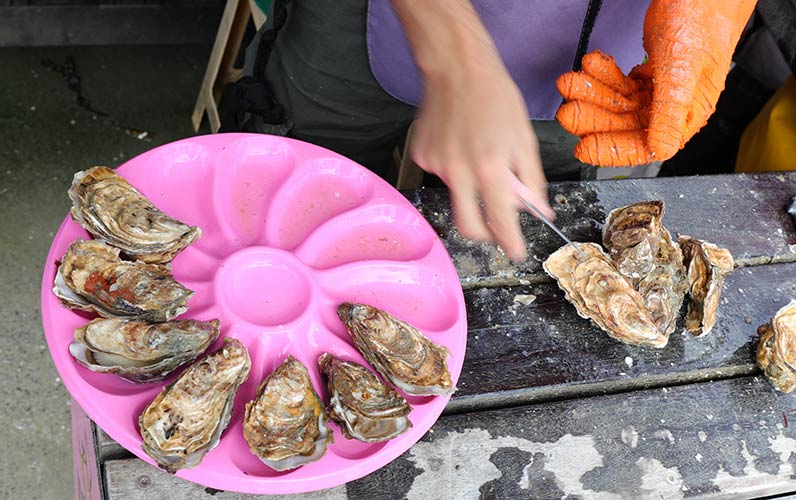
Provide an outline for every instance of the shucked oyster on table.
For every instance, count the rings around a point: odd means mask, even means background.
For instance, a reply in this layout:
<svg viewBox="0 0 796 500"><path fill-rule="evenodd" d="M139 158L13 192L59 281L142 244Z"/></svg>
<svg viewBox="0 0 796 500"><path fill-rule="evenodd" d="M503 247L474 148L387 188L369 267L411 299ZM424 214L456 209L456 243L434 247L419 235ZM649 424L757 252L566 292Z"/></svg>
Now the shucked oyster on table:
<svg viewBox="0 0 796 500"><path fill-rule="evenodd" d="M338 316L346 327L360 353L376 371L392 384L410 395L448 395L455 391L446 360L450 353L445 347L434 343L412 325L372 306L361 304L342 303L338 308Z"/></svg>
<svg viewBox="0 0 796 500"><path fill-rule="evenodd" d="M119 250L97 240L78 240L70 245L59 266L54 285L54 293L66 307L96 312L103 317L119 317L144 321L161 322L170 320L187 310L187 303L194 293L183 286L172 277L168 266L138 262L122 261L119 257Z"/></svg>
<svg viewBox="0 0 796 500"><path fill-rule="evenodd" d="M411 412L411 407L401 395L384 383L367 368L357 363L340 360L329 353L325 353L317 360L328 381L327 385L330 397L329 414L332 419L339 424L344 436L349 439L353 438L365 442L385 441L398 436L411 428L412 424L407 415Z"/></svg>
<svg viewBox="0 0 796 500"><path fill-rule="evenodd" d="M713 244L695 239L685 235L680 235L678 242L683 251L684 261L688 268L689 295L690 300L686 317L686 329L696 336L702 336L711 331L717 320L721 293L726 275L733 271L734 261L729 251Z"/></svg>
<svg viewBox="0 0 796 500"><path fill-rule="evenodd" d="M70 352L77 361L92 371L104 373L111 373L137 383L144 383L161 381L173 371L182 365L192 361L206 350L219 336L219 321L182 320L151 324L145 322L120 319L97 319L76 330L74 340L69 347Z"/></svg>
<svg viewBox="0 0 796 500"><path fill-rule="evenodd" d="M192 227L170 217L158 209L123 178L107 167L99 166L76 173L68 194L73 204L71 210L72 218L97 238L102 240L120 249L131 258L153 263L169 263L179 252L202 236L199 227Z"/></svg>
<svg viewBox="0 0 796 500"><path fill-rule="evenodd" d="M289 470L320 459L325 454L327 445L333 442L333 436L328 426L327 416L322 403L313 387L307 368L291 355L259 385L256 399L247 403L243 425L243 433L252 453L259 457L262 462L277 471Z"/></svg>
<svg viewBox="0 0 796 500"><path fill-rule="evenodd" d="M142 449L157 462L159 466L172 473L178 470L198 465L206 454L216 446L231 417L235 395L239 387L248 378L251 363L247 349L238 340L227 338L220 349L206 356L186 369L174 383L164 388L160 393L145 409L139 417L139 428L143 440Z"/></svg>
<svg viewBox="0 0 796 500"><path fill-rule="evenodd" d="M603 232L603 244L615 263L617 268L621 273L635 281L640 280L650 272L654 266L660 243L663 226L661 221L664 213L664 203L660 201L648 201L637 203L612 210L607 217Z"/></svg>
<svg viewBox="0 0 796 500"><path fill-rule="evenodd" d="M668 336L660 331L646 306L644 299L633 286L626 276L619 272L610 258L596 243L579 243L577 247L567 244L552 254L543 264L543 269L557 281L559 286L565 293L566 299L573 304L581 317L589 319L615 339L631 344L664 347L668 341ZM587 255L581 257L578 248Z"/></svg>
<svg viewBox="0 0 796 500"><path fill-rule="evenodd" d="M758 331L761 335L757 352L757 363L765 375L775 388L783 392L792 392L796 387L796 300L793 300L777 312L770 323L761 326Z"/></svg>
<svg viewBox="0 0 796 500"><path fill-rule="evenodd" d="M675 330L688 285L682 252L677 242L672 240L670 233L662 227L658 250L650 270L639 282L637 288L644 300L652 319L662 334L668 336Z"/></svg>

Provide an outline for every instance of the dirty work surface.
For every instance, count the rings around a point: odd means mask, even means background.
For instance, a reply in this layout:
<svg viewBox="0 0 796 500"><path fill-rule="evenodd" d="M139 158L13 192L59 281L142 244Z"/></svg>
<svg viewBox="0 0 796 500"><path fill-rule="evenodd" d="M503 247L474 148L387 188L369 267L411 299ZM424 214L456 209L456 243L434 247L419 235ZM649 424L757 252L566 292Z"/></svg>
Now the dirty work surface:
<svg viewBox="0 0 796 500"><path fill-rule="evenodd" d="M100 163L114 166L154 146L193 134L190 116L209 52L206 46L169 47L0 49L0 232L3 236L0 246L0 322L3 333L0 337L0 396L5 406L0 415L0 441L4 446L0 467L5 473L0 481L0 499L21 499L64 500L73 498L69 400L47 351L41 326L39 304L40 276L53 234L70 207L66 192L74 172ZM149 132L149 142L136 139L81 108L62 77L41 65L44 59L64 63L69 55L74 57L84 92L95 106L121 122Z"/></svg>
<svg viewBox="0 0 796 500"><path fill-rule="evenodd" d="M553 184L551 188L563 229L579 240L597 241L601 223L612 208L644 199L661 198L668 202L664 223L674 234L684 233L729 247L740 265L727 278L715 330L700 339L682 332L682 321L665 348L625 346L579 317L553 281L541 272L540 261L561 245L553 235L529 218L523 221L535 259L514 268L488 245L470 245L459 238L451 224L446 191L429 189L407 193L447 244L464 285L468 317L468 350L457 392L440 420L420 442L392 464L358 481L306 497L319 499L556 498L741 498L796 492L796 400L796 396L778 394L760 375L754 361L757 328L796 295L796 235L784 205L796 189L796 173ZM206 489L174 478L132 458L100 432L99 445L107 453L103 468L110 499L147 498L173 492L169 498L249 499L255 497Z"/></svg>

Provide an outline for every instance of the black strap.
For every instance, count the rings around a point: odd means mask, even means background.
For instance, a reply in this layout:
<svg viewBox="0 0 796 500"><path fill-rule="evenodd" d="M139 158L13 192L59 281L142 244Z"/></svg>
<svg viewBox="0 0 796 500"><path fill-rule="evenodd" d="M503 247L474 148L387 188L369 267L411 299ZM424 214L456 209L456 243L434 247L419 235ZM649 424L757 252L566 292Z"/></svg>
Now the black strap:
<svg viewBox="0 0 796 500"><path fill-rule="evenodd" d="M255 60L253 71L254 78L260 81L265 81L265 69L269 58L273 49L278 33L284 25L287 19L287 7L291 0L275 0L272 6L271 14L272 22L271 28L266 31L260 38Z"/></svg>
<svg viewBox="0 0 796 500"><path fill-rule="evenodd" d="M581 62L588 49L590 37L594 27L595 22L601 7L602 0L589 0L589 2L583 23L581 33L579 40L573 65L573 71L581 71Z"/></svg>
<svg viewBox="0 0 796 500"><path fill-rule="evenodd" d="M790 68L795 75L796 73L796 0L758 0L756 8L758 13L772 35Z"/></svg>

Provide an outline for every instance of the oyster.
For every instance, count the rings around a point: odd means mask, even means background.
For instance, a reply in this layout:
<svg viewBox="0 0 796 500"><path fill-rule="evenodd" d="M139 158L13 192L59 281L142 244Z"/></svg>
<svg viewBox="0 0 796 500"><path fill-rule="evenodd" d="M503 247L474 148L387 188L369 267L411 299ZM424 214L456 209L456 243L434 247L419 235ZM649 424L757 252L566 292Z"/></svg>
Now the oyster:
<svg viewBox="0 0 796 500"><path fill-rule="evenodd" d="M238 340L227 338L220 349L206 356L186 369L174 383L164 388L159 394L144 410L139 418L139 427L143 440L142 449L164 469L170 473L198 465L206 454L216 446L231 417L234 398L238 388L248 377L251 365L247 349Z"/></svg>
<svg viewBox="0 0 796 500"><path fill-rule="evenodd" d="M97 319L76 330L74 340L69 347L70 352L77 361L92 371L106 373L113 373L131 381L141 383L161 381L181 365L192 361L202 353L215 341L219 334L219 320L208 321L186 320L151 324L143 322L120 319Z"/></svg>
<svg viewBox="0 0 796 500"><path fill-rule="evenodd" d="M122 317L144 321L161 322L170 320L187 310L187 303L194 293L175 281L171 275L169 267L162 265L123 261L119 257L119 250L97 240L78 241L70 245L59 266L54 285L54 293L66 307L96 312L104 317Z"/></svg>
<svg viewBox="0 0 796 500"><path fill-rule="evenodd" d="M163 263L171 261L177 254L201 236L201 229L192 227L170 217L158 209L125 180L109 168L103 166L92 168L76 173L68 194L73 204L71 211L73 219L96 237L120 249L131 258L153 263Z"/></svg>
<svg viewBox="0 0 796 500"><path fill-rule="evenodd" d="M662 227L661 219L664 213L664 204L660 201L645 201L612 210L607 217L603 232L603 245L616 263L617 269L624 275L636 281L647 275L653 268L658 251Z"/></svg>
<svg viewBox="0 0 796 500"><path fill-rule="evenodd" d="M357 348L370 365L388 381L409 395L444 395L451 394L455 391L446 360L450 353L447 348L434 343L413 326L392 316L388 313L367 305L344 303L338 307L338 315L352 337Z"/></svg>
<svg viewBox="0 0 796 500"><path fill-rule="evenodd" d="M555 251L543 264L544 271L557 280L559 286L565 293L566 299L572 303L580 316L591 320L615 339L631 344L664 347L669 338L660 331L647 309L644 299L625 276L619 272L610 258L596 243L579 243L578 247L586 254L585 258L579 254L574 246L568 244Z"/></svg>
<svg viewBox="0 0 796 500"><path fill-rule="evenodd" d="M796 299L779 310L769 324L763 325L757 330L761 334L757 354L757 363L766 376L775 388L783 392L792 392L796 387Z"/></svg>
<svg viewBox="0 0 796 500"><path fill-rule="evenodd" d="M289 470L320 459L324 454L329 443L333 442L333 436L328 426L327 416L322 403L314 389L306 367L291 355L262 382L258 389L256 399L247 403L243 425L243 433L252 453L258 456L263 463L278 471Z"/></svg>
<svg viewBox="0 0 796 500"><path fill-rule="evenodd" d="M340 427L345 437L349 439L353 438L366 442L386 441L399 435L411 428L412 424L407 415L411 412L411 408L402 396L383 382L367 368L354 362L341 361L329 353L325 353L319 357L319 364L323 373L327 376L330 399L329 415Z"/></svg>
<svg viewBox="0 0 796 500"><path fill-rule="evenodd" d="M685 322L687 330L696 336L706 335L713 327L716 321L721 292L725 277L733 270L734 262L730 252L713 244L682 235L678 238L678 242L682 249L685 263L688 269L688 276L690 300Z"/></svg>
<svg viewBox="0 0 796 500"><path fill-rule="evenodd" d="M688 285L682 252L678 244L672 240L669 231L662 227L659 248L652 268L649 273L640 280L637 288L642 297L654 323L662 334L668 336L675 330Z"/></svg>

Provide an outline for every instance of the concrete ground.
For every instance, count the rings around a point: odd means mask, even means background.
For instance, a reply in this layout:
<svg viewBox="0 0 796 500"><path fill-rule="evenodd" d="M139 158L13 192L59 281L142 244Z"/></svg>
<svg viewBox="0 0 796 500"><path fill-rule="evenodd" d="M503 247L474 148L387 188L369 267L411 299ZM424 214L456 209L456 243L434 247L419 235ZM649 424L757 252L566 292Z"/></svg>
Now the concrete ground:
<svg viewBox="0 0 796 500"><path fill-rule="evenodd" d="M193 134L190 117L209 53L209 46L0 49L0 298L0 400L4 402L0 415L0 471L0 499L26 499L57 500L73 498L70 423L70 400L51 360L41 325L39 299L43 266L53 235L69 209L67 190L74 172L98 164L115 166L151 147ZM81 108L62 77L41 65L45 58L63 64L68 56L74 56L84 93L96 108L108 113L120 123L149 132L149 143L132 137Z"/></svg>

